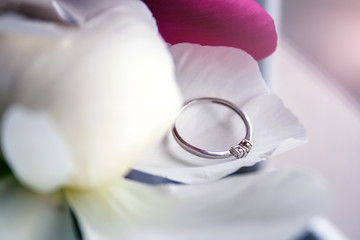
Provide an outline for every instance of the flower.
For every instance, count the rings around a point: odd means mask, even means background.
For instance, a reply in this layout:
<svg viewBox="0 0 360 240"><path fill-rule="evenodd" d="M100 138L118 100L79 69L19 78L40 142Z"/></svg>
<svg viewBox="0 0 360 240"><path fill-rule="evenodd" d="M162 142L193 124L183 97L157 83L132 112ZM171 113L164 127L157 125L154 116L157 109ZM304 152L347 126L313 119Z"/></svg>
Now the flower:
<svg viewBox="0 0 360 240"><path fill-rule="evenodd" d="M249 176L233 177L216 182L184 186L176 185L150 186L121 178L137 159L142 160L136 165L151 174L155 165L163 165L163 159L168 158L170 164L179 164L174 157L164 154L164 145L157 147L161 161L155 163L147 151L163 137L173 122L180 106L179 85L184 99L203 94L218 94L244 107L254 123L254 153L242 163L238 161L216 163L217 167L208 166L193 168L183 167L177 169L184 174L184 182L205 182L218 179L244 165L254 163L274 153L292 147L304 140L304 130L294 115L282 105L278 98L268 93L254 60L242 50L226 47L205 47L186 43L172 46L169 53L157 30L149 11L140 1L124 0L104 12L88 11L97 14L84 22L79 29L7 15L0 16L1 128L1 145L4 156L16 178L8 177L0 180L0 239L75 239L69 208L75 215L85 239L167 239L195 237L199 239L229 239L239 234L259 239L270 236L275 239L287 239L297 233L317 208L323 197L322 184L307 174L292 172L275 172ZM169 178L176 179L176 171L170 170ZM175 62L177 84L175 80L172 58ZM223 79L223 89L215 82ZM191 177L197 171L202 177ZM161 173L170 169L161 167ZM215 119L216 128L220 119ZM275 132L263 131L270 128Z"/></svg>
<svg viewBox="0 0 360 240"><path fill-rule="evenodd" d="M50 192L64 185L74 187L94 187L110 182L126 173L131 162L156 139L160 139L172 124L181 102L177 86L174 80L173 64L166 47L156 32L153 20L149 12L142 14L146 9L144 5L138 2L125 1L115 9L86 23L81 29L55 26L54 24L10 18L5 18L2 26L11 27L11 31L36 27L42 34L34 33L30 35L19 31L2 35L1 47L2 57L2 76L4 99L3 103L5 110L2 116L2 143L4 152L16 176L25 184L42 192ZM42 166L30 171L35 166ZM147 121L144 125L144 115Z"/></svg>

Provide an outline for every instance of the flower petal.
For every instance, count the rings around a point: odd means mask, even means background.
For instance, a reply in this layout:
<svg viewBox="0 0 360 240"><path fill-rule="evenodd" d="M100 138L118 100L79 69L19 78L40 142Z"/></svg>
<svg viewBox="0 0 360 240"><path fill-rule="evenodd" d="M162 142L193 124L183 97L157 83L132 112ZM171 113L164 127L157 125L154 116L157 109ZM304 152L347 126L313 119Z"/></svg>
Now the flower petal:
<svg viewBox="0 0 360 240"><path fill-rule="evenodd" d="M252 142L254 146L252 150L254 154L266 158L287 151L307 142L306 131L303 125L299 121L297 117L288 109L284 105L282 101L275 94L265 94L257 97L248 102L243 108L245 112L249 115L252 120L253 128L253 138Z"/></svg>
<svg viewBox="0 0 360 240"><path fill-rule="evenodd" d="M1 5L3 12L17 12L27 16L33 18L41 19L51 21L56 21L65 23L67 22L62 21L61 15L60 15L57 10L54 6L58 5L57 1L51 0L2 0Z"/></svg>
<svg viewBox="0 0 360 240"><path fill-rule="evenodd" d="M126 0L104 0L100 1L94 0L79 0L75 1L71 0L57 0L58 5L67 12L75 18L79 23L83 23L101 13L110 9L111 8L115 8L124 4L134 7L140 12L145 21L152 24L155 30L157 29L155 20L149 12L148 8L143 4L139 4L140 0L134 0L130 1Z"/></svg>
<svg viewBox="0 0 360 240"><path fill-rule="evenodd" d="M0 32L5 32L8 34L23 34L39 36L48 37L61 37L67 29L65 28L58 27L55 23L51 22L42 22L39 25L39 21L28 21L21 15L12 12L10 13L4 13L0 15Z"/></svg>
<svg viewBox="0 0 360 240"><path fill-rule="evenodd" d="M198 1L188 0L174 0L170 3L166 0L143 0L149 7L157 21L160 32L167 42L174 44L183 42L196 43L203 45L222 46L227 46L239 48L244 50L258 60L267 56L275 50L277 38L274 23L272 19L262 8L259 4L252 0L235 1L231 0Z"/></svg>
<svg viewBox="0 0 360 240"><path fill-rule="evenodd" d="M34 112L19 105L13 105L7 109L3 116L1 124L1 145L9 164L17 178L26 185L40 192L50 192L58 188L68 180L72 170L72 157L66 142L59 132L53 119L46 112Z"/></svg>
<svg viewBox="0 0 360 240"><path fill-rule="evenodd" d="M94 0L76 0L78 1L67 0L2 0L2 10L13 12L17 12L29 17L68 25L79 25L83 24L88 20L105 11L123 4L131 5L132 3L139 10L143 9L144 13L143 17L151 21L156 29L156 25L155 21L149 13L148 15L148 8L144 5L139 5L136 1L120 0L102 0L101 2Z"/></svg>
<svg viewBox="0 0 360 240"><path fill-rule="evenodd" d="M22 187L14 180L10 178L0 180L0 207L1 211L0 218L0 239L13 240L31 240L35 239L40 240L49 240L47 239L61 240L65 239L70 240L76 240L76 238L72 228L71 221L72 221L68 207L63 202L63 198L61 194L43 195L36 194Z"/></svg>
<svg viewBox="0 0 360 240"><path fill-rule="evenodd" d="M181 92L186 100L201 96L208 97L216 97L223 98L241 105L252 98L261 94L269 93L269 91L262 77L257 63L252 57L242 50L226 47L218 47L202 46L195 44L184 43L169 47L176 65L176 78L181 90Z"/></svg>
<svg viewBox="0 0 360 240"><path fill-rule="evenodd" d="M6 100L17 102L28 108L48 113L54 120L61 134L69 146L72 154L74 169L73 174L66 185L78 187L93 187L112 181L128 171L130 163L136 159L147 148L163 136L173 122L180 105L180 96L175 80L172 61L165 44L153 27L153 23L149 21L151 14L141 1L123 0L117 7L88 21L83 27L70 30L60 38L46 38L34 36L5 34L1 34L1 74L5 77L4 82L11 81L10 95Z"/></svg>
<svg viewBox="0 0 360 240"><path fill-rule="evenodd" d="M303 173L291 171L287 172L274 172L270 173L228 178L211 184L189 185L175 185L151 186L128 181L124 181L116 185L94 191L82 192L78 191L67 192L66 196L80 221L80 225L86 238L90 240L105 239L231 239L239 238L244 239L291 239L298 234L312 215L320 212L326 198L324 186L321 181Z"/></svg>
<svg viewBox="0 0 360 240"><path fill-rule="evenodd" d="M133 169L185 183L196 183L216 180L234 172L242 167L250 166L269 157L276 152L280 152L299 145L305 141L305 130L294 115L287 109L277 97L269 93L260 73L256 61L243 51L237 49L225 47L207 47L191 44L178 44L170 48L175 61L177 80L185 100L201 97L216 97L226 99L238 105L248 114L253 126L253 138L254 146L247 158L234 160L228 159L222 160L204 159L193 155L182 149L170 134L150 152L140 160L134 164ZM182 137L192 144L204 149L216 151L228 150L245 136L245 130L242 120L231 110L215 104L195 106L181 113L177 121L177 127Z"/></svg>

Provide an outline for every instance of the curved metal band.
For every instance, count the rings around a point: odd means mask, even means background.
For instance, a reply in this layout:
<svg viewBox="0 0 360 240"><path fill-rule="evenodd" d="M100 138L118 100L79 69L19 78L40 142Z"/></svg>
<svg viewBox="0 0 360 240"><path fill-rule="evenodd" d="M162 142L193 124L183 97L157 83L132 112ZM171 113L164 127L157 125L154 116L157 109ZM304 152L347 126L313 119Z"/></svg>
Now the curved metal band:
<svg viewBox="0 0 360 240"><path fill-rule="evenodd" d="M197 104L206 103L215 103L223 105L230 108L241 117L245 125L246 133L244 139L238 144L230 148L230 150L220 152L208 151L194 146L185 141L180 135L177 130L175 123L172 132L175 139L179 144L182 148L191 153L200 157L214 159L219 159L226 158L234 156L236 158L243 158L247 156L252 147L251 141L252 129L251 123L249 118L245 112L244 112L232 103L224 99L208 97L198 98L186 102L180 111L180 113L189 106Z"/></svg>

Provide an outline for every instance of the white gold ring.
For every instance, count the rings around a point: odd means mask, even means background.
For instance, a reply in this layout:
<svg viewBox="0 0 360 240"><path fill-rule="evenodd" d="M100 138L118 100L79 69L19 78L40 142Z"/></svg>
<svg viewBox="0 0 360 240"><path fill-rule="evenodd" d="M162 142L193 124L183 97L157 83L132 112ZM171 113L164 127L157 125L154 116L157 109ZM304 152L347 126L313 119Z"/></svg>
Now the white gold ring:
<svg viewBox="0 0 360 240"><path fill-rule="evenodd" d="M185 141L180 135L176 128L176 125L174 124L172 132L175 139L180 146L187 151L191 153L200 157L214 159L221 159L225 158L234 157L237 159L246 157L250 151L252 147L251 139L252 131L252 127L249 118L245 112L244 112L232 103L226 100L218 98L208 97L198 98L186 102L180 111L180 113L185 109L196 104L207 103L215 103L223 105L230 108L241 117L245 125L246 134L243 140L242 139L238 145L232 146L229 150L220 152L208 151L194 146Z"/></svg>

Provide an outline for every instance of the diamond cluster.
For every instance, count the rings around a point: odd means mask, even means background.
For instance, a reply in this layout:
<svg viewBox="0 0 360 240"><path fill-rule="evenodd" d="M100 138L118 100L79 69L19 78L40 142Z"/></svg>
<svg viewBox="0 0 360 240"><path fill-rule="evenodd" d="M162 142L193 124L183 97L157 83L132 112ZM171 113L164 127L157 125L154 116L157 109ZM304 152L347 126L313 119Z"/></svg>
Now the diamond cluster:
<svg viewBox="0 0 360 240"><path fill-rule="evenodd" d="M246 157L247 155L250 151L252 147L253 146L251 142L245 139L239 143L239 144L232 147L231 146L230 152L236 159L237 157L237 159Z"/></svg>

